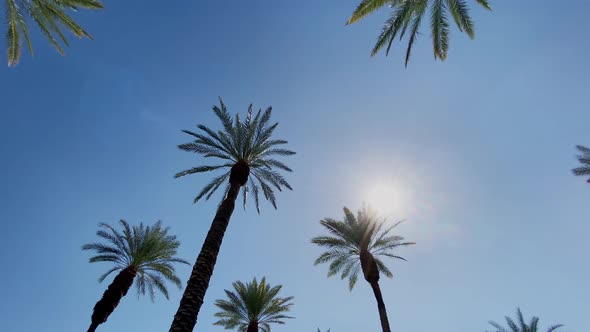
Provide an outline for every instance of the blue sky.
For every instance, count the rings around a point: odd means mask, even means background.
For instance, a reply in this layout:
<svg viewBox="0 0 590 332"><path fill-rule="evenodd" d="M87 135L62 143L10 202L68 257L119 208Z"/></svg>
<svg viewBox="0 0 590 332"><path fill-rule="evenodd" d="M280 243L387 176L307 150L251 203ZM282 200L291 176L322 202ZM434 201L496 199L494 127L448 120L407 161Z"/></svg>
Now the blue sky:
<svg viewBox="0 0 590 332"><path fill-rule="evenodd" d="M526 316L539 315L543 326L563 322L571 332L587 330L589 253L590 186L569 171L576 166L574 144L590 144L587 98L590 81L587 1L571 1L566 5L541 5L536 1L493 1L493 13L472 7L478 35L472 42L453 28L448 61L434 62L427 28L423 30L408 69L404 69L401 48L397 44L392 56L369 58L369 52L388 10L350 27L343 25L358 1L256 1L233 3L184 1L163 7L161 2L132 0L122 2L108 1L105 12L76 14L96 40L73 40L66 58L60 57L35 33L36 58L25 55L17 68L0 70L1 109L0 114L0 215L5 239L0 243L1 282L4 287L0 308L2 331L82 331L88 327L92 308L109 283L97 284L97 278L109 266L89 263L79 246L94 239L98 222L114 223L123 218L133 223L163 220L181 240L180 256L192 262L196 258L220 197L194 205L191 200L210 177L201 175L175 181L173 173L204 161L175 148L189 139L180 130L193 128L198 123L217 126L210 109L221 95L232 112L244 112L250 102L260 109L272 104L274 119L281 123L276 136L289 140L297 155L287 160L295 172L287 176L295 191L280 193L278 211L264 203L261 217L252 209L235 209L196 328L200 331L223 331L213 326L214 302L233 281L265 276L271 284L284 284L283 295L295 295L294 318L275 331L297 332L331 328L333 332L378 331L379 323L375 301L369 286L361 281L351 293L339 278L326 278L327 266L312 266L321 251L308 241L322 232L318 221L325 217L341 218L343 205L355 209L384 192L392 203L374 202L390 220L408 219L397 231L418 245L399 251L409 262L389 262L396 277L380 282L394 331L485 331L489 320L501 321L520 305ZM169 301L159 296L154 304L130 291L100 331L167 331L182 293L174 290ZM183 266L178 269L182 281L187 279L191 268Z"/></svg>

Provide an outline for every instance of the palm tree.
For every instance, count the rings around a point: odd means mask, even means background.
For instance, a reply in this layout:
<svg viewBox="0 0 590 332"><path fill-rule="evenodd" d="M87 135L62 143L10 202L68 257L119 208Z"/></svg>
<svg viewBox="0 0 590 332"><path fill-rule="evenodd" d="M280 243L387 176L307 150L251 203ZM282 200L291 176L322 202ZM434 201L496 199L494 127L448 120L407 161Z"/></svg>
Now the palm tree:
<svg viewBox="0 0 590 332"><path fill-rule="evenodd" d="M254 115L250 104L245 120L241 120L237 113L233 120L220 97L220 107L214 106L213 111L221 122L223 129L216 132L203 125L198 125L199 132L183 131L195 138L193 142L179 145L180 150L196 153L206 157L221 159L221 164L213 166L199 166L177 173L176 177L216 170L225 170L227 171L215 178L201 190L194 200L195 203L202 198L209 199L220 186L227 183L224 197L217 211L192 271L178 309L173 321L170 332L189 332L193 330L211 277L225 232L234 209L236 200L242 187L243 203L245 209L248 194L252 193L257 211L260 212L259 203L259 191L277 209L274 188L280 191L285 187L292 190L289 184L274 168L289 172L293 171L281 162L273 158L277 156L288 156L296 153L280 147L288 141L272 139L272 135L279 123L269 124L272 108L268 107L265 112L259 111Z"/></svg>
<svg viewBox="0 0 590 332"><path fill-rule="evenodd" d="M372 288L377 302L380 319L383 332L391 332L384 303L379 285L380 271L390 278L394 276L379 257L381 256L405 260L405 259L392 253L393 250L401 246L413 245L413 242L404 242L404 237L389 234L401 221L382 231L384 223L378 220L375 213L365 208L359 211L356 217L348 208L344 207L344 222L328 218L321 220L320 224L328 230L331 236L319 236L312 239L312 243L329 249L315 260L315 265L330 262L328 277L341 273L341 279L349 278L349 289L352 290L357 281L359 272L362 270L365 279Z"/></svg>
<svg viewBox="0 0 590 332"><path fill-rule="evenodd" d="M7 33L8 49L8 66L14 66L19 62L23 38L25 40L30 53L33 54L33 50L27 24L24 17L26 15L30 16L50 42L60 54L64 55L63 48L57 40L56 35L64 45L68 46L68 42L62 31L62 27L70 31L76 36L80 38L86 37L92 39L92 36L88 33L80 26L67 14L67 10L76 10L80 8L96 10L104 8L101 0L6 0L6 14L8 29Z"/></svg>
<svg viewBox="0 0 590 332"><path fill-rule="evenodd" d="M294 318L286 315L293 304L291 301L294 297L289 297L281 298L277 296L283 285L271 287L263 277L259 284L254 277L253 281L245 284L240 281L233 282L234 291L225 290L228 300L216 300L215 305L221 310L214 315L220 319L213 324L222 326L229 330L237 329L240 332L271 332L270 324L284 324L283 319Z"/></svg>
<svg viewBox="0 0 590 332"><path fill-rule="evenodd" d="M589 148L585 146L578 145L576 146L577 150L582 154L577 156L578 161L582 164L578 167L572 170L575 176L590 176L590 148ZM586 182L590 183L590 177Z"/></svg>
<svg viewBox="0 0 590 332"><path fill-rule="evenodd" d="M386 55L388 55L393 42L398 35L401 40L408 32L408 43L406 51L405 62L406 68L410 58L413 45L416 40L422 20L430 6L430 26L435 59L446 60L449 44L449 13L460 31L466 33L472 40L475 36L475 28L469 13L469 8L465 0L362 0L347 22L347 25L354 23L386 5L392 9L392 15L385 23L371 54L373 57L386 46ZM488 0L474 0L486 9L491 10Z"/></svg>
<svg viewBox="0 0 590 332"><path fill-rule="evenodd" d="M90 258L90 263L101 262L113 262L114 266L99 278L99 282L103 281L113 272L120 271L94 307L89 332L95 331L100 324L104 323L117 306L122 297L126 295L131 286L135 283L139 295L143 295L148 292L153 303L155 296L155 289L159 290L168 300L169 294L165 284L166 279L181 288L181 281L175 274L174 263L190 264L184 260L175 257L179 244L176 236L168 235L168 228L162 228L160 220L151 226L146 226L142 223L138 226L130 226L125 220L119 220L122 227L122 233L106 223L101 223L100 228L96 234L108 243L97 242L84 245L81 249L95 251L96 255Z"/></svg>
<svg viewBox="0 0 590 332"><path fill-rule="evenodd" d="M533 317L528 325L526 324L521 311L518 307L517 312L518 323L516 322L509 317L505 317L506 320L509 327L508 329L503 327L499 324L493 321L488 322L497 330L495 332L539 332L538 326L539 318L537 317ZM558 324L550 327L545 331L549 332L553 332L564 325Z"/></svg>

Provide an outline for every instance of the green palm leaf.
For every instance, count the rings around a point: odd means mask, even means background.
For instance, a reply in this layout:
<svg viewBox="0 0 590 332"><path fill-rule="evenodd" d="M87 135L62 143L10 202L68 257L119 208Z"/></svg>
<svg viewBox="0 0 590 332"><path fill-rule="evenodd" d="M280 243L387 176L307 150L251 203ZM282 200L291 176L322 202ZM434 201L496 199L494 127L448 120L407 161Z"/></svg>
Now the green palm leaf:
<svg viewBox="0 0 590 332"><path fill-rule="evenodd" d="M449 32L448 13L452 16L459 31L466 33L472 40L475 36L475 28L469 12L469 8L465 0L362 0L346 23L348 24L354 23L388 5L392 11L392 15L385 23L370 56L374 56L385 47L387 56L394 40L398 36L401 41L409 30L405 61L406 68L411 56L413 46L419 33L419 29L427 9L430 8L430 27L435 59L445 60L448 54L449 40ZM491 10L488 0L475 0L478 4L486 9Z"/></svg>
<svg viewBox="0 0 590 332"><path fill-rule="evenodd" d="M52 45L60 54L64 54L63 48L56 39L56 34L65 46L69 45L67 39L62 31L62 27L70 31L76 36L80 38L86 37L92 39L92 36L73 20L67 13L68 10L76 10L80 8L92 10L103 9L103 3L97 0L6 0L7 35L8 66L13 66L17 65L20 59L22 38L26 41L29 51L33 56L33 50L30 38L27 24L24 18L25 13L34 21L41 31Z"/></svg>

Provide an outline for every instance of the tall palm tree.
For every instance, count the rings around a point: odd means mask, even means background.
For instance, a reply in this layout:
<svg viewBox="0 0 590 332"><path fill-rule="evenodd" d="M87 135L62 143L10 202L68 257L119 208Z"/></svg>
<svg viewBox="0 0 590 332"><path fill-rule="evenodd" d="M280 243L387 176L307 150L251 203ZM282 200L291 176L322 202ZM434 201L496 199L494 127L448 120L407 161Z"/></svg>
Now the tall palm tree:
<svg viewBox="0 0 590 332"><path fill-rule="evenodd" d="M268 107L263 113L260 109L255 115L250 104L245 120L241 120L238 113L233 120L220 97L220 107L214 106L213 111L221 122L223 129L217 132L203 125L198 125L199 132L182 131L194 137L194 142L179 145L180 150L196 153L208 158L216 158L221 160L221 164L210 166L199 166L177 173L175 177L218 170L227 170L215 178L201 190L194 200L195 203L202 198L209 199L220 186L227 184L224 197L217 211L192 271L178 309L170 329L173 332L189 332L193 330L211 277L225 232L234 209L236 200L242 187L243 203L245 209L248 194L252 193L257 211L260 212L259 203L259 191L277 209L274 188L281 191L283 187L293 189L276 169L292 172L290 168L273 157L280 156L288 156L296 153L280 147L288 142L271 138L279 123L269 124L272 108Z"/></svg>
<svg viewBox="0 0 590 332"><path fill-rule="evenodd" d="M527 324L519 307L517 310L517 315L518 321L516 322L509 317L505 317L506 320L509 327L508 329L503 327L499 324L493 321L488 322L497 330L495 332L538 332L539 330L538 325L539 321L539 317L533 317L528 325ZM553 332L564 325L558 324L550 327L545 331L549 332Z"/></svg>
<svg viewBox="0 0 590 332"><path fill-rule="evenodd" d="M291 301L294 297L288 297L282 298L277 296L283 285L271 287L263 277L259 284L255 277L252 282L243 283L240 281L233 282L234 291L225 290L228 300L216 300L215 305L221 310L214 315L220 319L213 324L222 326L229 330L237 329L240 332L271 332L270 324L284 324L283 319L294 318L286 315L293 304Z"/></svg>
<svg viewBox="0 0 590 332"><path fill-rule="evenodd" d="M37 25L49 41L56 49L60 54L64 55L63 48L57 40L60 39L63 44L68 46L68 42L62 30L64 28L80 38L86 37L92 39L92 36L88 33L71 18L67 13L68 9L75 11L79 8L90 9L94 10L103 8L103 3L99 0L6 0L5 4L6 16L8 28L7 34L8 48L8 66L14 66L19 62L22 44L22 39L24 38L30 53L33 54L33 50L25 15L29 16Z"/></svg>
<svg viewBox="0 0 590 332"><path fill-rule="evenodd" d="M120 220L122 232L117 231L114 227L105 223L101 223L97 235L108 243L97 242L84 245L81 249L95 251L96 255L90 258L90 263L105 262L113 263L115 265L99 278L99 283L103 281L113 272L120 271L104 293L102 297L96 304L93 311L89 332L95 331L100 324L104 323L117 306L122 297L126 295L131 286L135 283L139 295L144 295L147 290L153 302L155 297L155 289L159 290L168 300L169 294L165 284L166 279L181 288L181 282L175 273L174 263L190 264L184 260L175 257L180 242L172 235L168 235L168 228L163 228L160 221L151 226L146 226L142 223L138 226L130 226L125 220Z"/></svg>
<svg viewBox="0 0 590 332"><path fill-rule="evenodd" d="M466 33L472 40L475 36L474 24L469 13L469 8L465 0L362 0L347 22L347 26L358 21L386 5L392 9L392 15L385 23L370 56L374 56L385 47L388 55L393 42L397 36L401 40L408 32L408 43L406 51L405 62L406 68L410 58L413 45L416 40L422 20L430 7L430 27L435 59L445 60L447 58L449 43L449 13L460 31ZM486 9L492 10L488 0L474 0Z"/></svg>
<svg viewBox="0 0 590 332"><path fill-rule="evenodd" d="M572 170L575 176L590 176L590 148L589 148L585 146L577 145L576 147L577 149L581 154L576 157L580 163L582 165ZM590 183L590 177L586 182Z"/></svg>
<svg viewBox="0 0 590 332"><path fill-rule="evenodd" d="M315 265L330 262L328 277L341 273L341 279L348 278L351 291L357 282L359 272L362 270L365 279L370 285L377 301L380 319L383 332L391 332L385 306L378 281L379 281L381 272L389 278L394 277L392 273L381 260L380 256L406 260L401 257L393 254L393 250L399 247L416 244L412 242L404 242L404 237L389 234L401 221L383 230L385 224L376 217L375 213L366 208L361 209L356 217L348 208L344 207L344 222L328 218L321 220L320 224L329 231L330 236L319 236L312 239L312 243L329 249L315 260Z"/></svg>

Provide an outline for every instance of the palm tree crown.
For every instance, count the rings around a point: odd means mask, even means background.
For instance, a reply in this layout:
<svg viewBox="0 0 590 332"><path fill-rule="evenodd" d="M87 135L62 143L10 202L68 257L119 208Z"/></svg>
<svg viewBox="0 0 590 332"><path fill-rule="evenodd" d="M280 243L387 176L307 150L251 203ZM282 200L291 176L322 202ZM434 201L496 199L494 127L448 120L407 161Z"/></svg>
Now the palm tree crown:
<svg viewBox="0 0 590 332"><path fill-rule="evenodd" d="M474 24L469 13L469 8L465 0L362 0L346 24L354 23L386 5L392 9L392 15L385 23L371 54L373 56L385 47L387 56L395 38L399 36L400 40L408 33L408 43L406 51L405 63L407 67L411 53L412 47L419 33L419 29L426 11L430 6L430 25L435 59L445 60L447 56L449 44L449 13L460 31L466 33L472 40L475 35ZM488 0L474 0L484 8L491 10Z"/></svg>
<svg viewBox="0 0 590 332"><path fill-rule="evenodd" d="M590 176L590 148L583 146L579 145L575 147L577 148L577 149L581 154L576 157L581 164L582 165L572 170L575 176ZM590 177L586 182L590 183Z"/></svg>
<svg viewBox="0 0 590 332"><path fill-rule="evenodd" d="M539 319L538 317L533 317L528 325L527 324L524 319L520 307L517 310L517 315L518 321L516 322L509 317L505 317L507 323L509 327L508 329L503 327L499 324L492 321L488 322L497 330L495 332L537 332L539 331L538 327ZM558 324L550 327L545 331L549 332L553 332L564 325Z"/></svg>
<svg viewBox="0 0 590 332"><path fill-rule="evenodd" d="M234 291L225 290L228 300L216 300L215 305L222 311L216 312L215 317L221 318L213 324L223 326L227 329L236 329L241 332L258 331L258 327L262 332L271 332L270 324L284 324L283 319L294 318L286 315L293 304L291 301L294 297L289 297L281 298L277 296L282 287L281 285L272 287L263 277L259 284L255 277L253 281L245 284L240 281L233 282Z"/></svg>
<svg viewBox="0 0 590 332"><path fill-rule="evenodd" d="M365 208L359 211L356 217L346 206L344 212L344 222L328 218L319 221L328 230L331 236L319 236L312 239L312 243L330 249L316 258L315 265L330 262L328 277L341 273L341 279L349 278L349 287L351 291L358 279L358 275L361 270L361 251L366 250L373 256L378 270L390 278L394 276L379 257L387 257L405 260L405 259L392 253L393 250L401 246L413 245L413 242L404 242L404 237L389 234L400 222L396 223L388 228L383 229L384 223L379 221L373 212Z"/></svg>
<svg viewBox="0 0 590 332"><path fill-rule="evenodd" d="M95 233L109 243L92 243L84 245L81 249L96 251L96 255L90 258L90 263L101 262L109 262L115 265L99 278L99 282L104 281L107 276L116 271L123 270L131 267L137 274L135 284L139 295L144 295L147 290L153 302L156 290L160 291L167 299L169 294L163 279L170 281L181 289L181 281L175 274L173 263L190 264L185 260L175 257L179 244L176 236L168 235L168 228L162 228L160 220L152 226L146 226L142 223L138 226L131 226L124 220L119 221L123 229L121 233L112 226L105 223L99 225L103 228Z"/></svg>
<svg viewBox="0 0 590 332"><path fill-rule="evenodd" d="M289 172L293 171L287 166L273 157L278 156L288 156L296 153L278 146L289 143L285 140L271 139L272 135L279 123L269 124L272 108L268 107L263 113L260 109L255 115L250 104L245 119L241 120L238 113L233 120L220 97L220 107L214 106L213 111L222 123L223 129L216 132L203 125L197 125L200 132L182 131L196 138L193 142L179 145L180 150L197 153L207 157L220 159L221 163L217 165L194 167L175 174L176 178L191 174L207 172L222 169L227 171L215 178L201 190L194 200L195 203L204 196L209 199L217 189L229 179L230 184L235 182L244 187L243 194L243 205L246 206L247 197L250 191L252 192L257 211L260 212L259 203L259 193L261 189L265 198L277 209L276 201L273 187L280 191L285 187L292 190L288 182L274 169L277 168Z"/></svg>
<svg viewBox="0 0 590 332"><path fill-rule="evenodd" d="M33 54L33 50L27 24L24 17L24 13L31 17L49 41L56 49L60 54L64 54L63 48L57 40L58 37L63 44L67 46L68 42L62 31L62 28L69 30L76 36L80 38L86 37L92 39L92 36L88 33L71 18L66 12L68 10L77 10L78 8L91 9L102 9L104 4L99 0L6 0L6 14L8 29L7 33L8 47L8 66L15 66L18 62L20 58L22 43L22 39L24 38L30 53Z"/></svg>

